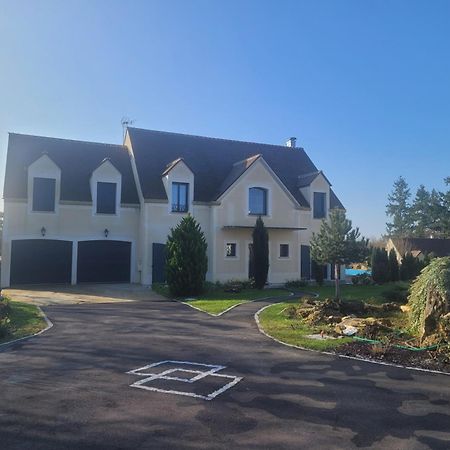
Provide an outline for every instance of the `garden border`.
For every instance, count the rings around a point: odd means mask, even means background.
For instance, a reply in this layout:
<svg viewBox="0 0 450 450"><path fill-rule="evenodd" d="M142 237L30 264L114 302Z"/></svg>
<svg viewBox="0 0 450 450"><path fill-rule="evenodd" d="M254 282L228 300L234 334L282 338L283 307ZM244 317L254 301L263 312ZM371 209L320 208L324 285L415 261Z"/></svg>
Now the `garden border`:
<svg viewBox="0 0 450 450"><path fill-rule="evenodd" d="M45 328L33 334L25 336L9 341L0 344L0 351L21 341L24 341L39 335L47 331L54 326L53 325L53 324L48 317L41 308L40 306L37 306L37 308L47 325Z"/></svg>
<svg viewBox="0 0 450 450"><path fill-rule="evenodd" d="M450 372L444 372L436 370L407 366L364 358L363 358L325 351L316 350L307 348L300 346L286 343L272 336L265 332L259 320L259 316L263 311L269 307L282 303L283 302L272 303L261 308L254 314L254 318L259 331L262 334L274 341L282 345L289 347L311 352L323 354L331 356L376 364L381 365L411 370L428 373L450 376Z"/></svg>

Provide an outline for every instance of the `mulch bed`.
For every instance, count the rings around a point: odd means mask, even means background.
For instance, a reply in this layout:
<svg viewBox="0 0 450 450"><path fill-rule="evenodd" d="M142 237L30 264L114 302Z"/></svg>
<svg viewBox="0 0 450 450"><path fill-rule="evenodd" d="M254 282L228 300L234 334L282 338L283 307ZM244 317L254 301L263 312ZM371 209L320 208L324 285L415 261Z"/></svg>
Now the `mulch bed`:
<svg viewBox="0 0 450 450"><path fill-rule="evenodd" d="M377 349L380 348L376 346L374 351L374 345L357 342L352 342L344 344L336 349L336 353L342 354L348 356L358 357L406 366L439 371L450 373L450 357L449 353L445 354L435 351L412 351L390 347L384 352Z"/></svg>

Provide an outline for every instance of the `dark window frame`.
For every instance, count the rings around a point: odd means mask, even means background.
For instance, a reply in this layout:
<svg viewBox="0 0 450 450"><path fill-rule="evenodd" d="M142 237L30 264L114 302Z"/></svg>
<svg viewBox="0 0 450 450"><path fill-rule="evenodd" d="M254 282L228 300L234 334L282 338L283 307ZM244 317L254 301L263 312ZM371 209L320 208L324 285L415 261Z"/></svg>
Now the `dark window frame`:
<svg viewBox="0 0 450 450"><path fill-rule="evenodd" d="M233 242L227 242L226 245L225 254L226 258L237 258L237 243ZM229 248L235 250L230 253L229 252Z"/></svg>
<svg viewBox="0 0 450 450"><path fill-rule="evenodd" d="M115 182L111 182L97 181L96 187L97 193L96 214L107 215L117 215L117 204L118 184ZM103 196L107 192L101 192L102 190L100 186L111 188L112 186L114 191L113 202L111 202L111 199L105 202L105 198Z"/></svg>
<svg viewBox="0 0 450 450"><path fill-rule="evenodd" d="M56 209L56 178L42 177L33 177L33 189L32 208L32 212L55 213ZM46 194L49 195L47 199L41 197ZM41 190L44 189L44 192Z"/></svg>
<svg viewBox="0 0 450 450"><path fill-rule="evenodd" d="M258 187L257 186L249 188L248 197L248 203L249 215L260 216L267 216L268 214L268 189L262 187ZM262 212L256 212L252 211L252 203L251 198L252 192L262 192L264 196L263 199L263 203L264 201Z"/></svg>
<svg viewBox="0 0 450 450"><path fill-rule="evenodd" d="M288 243L282 243L280 244L279 245L279 258L289 258L290 256L290 247ZM287 254L282 254L285 253Z"/></svg>
<svg viewBox="0 0 450 450"><path fill-rule="evenodd" d="M316 219L323 219L327 217L327 213L326 202L327 197L326 193L322 192L314 192L313 195L313 218ZM323 202L321 202L321 206L322 207L318 208L318 203L315 199L319 198L323 199Z"/></svg>
<svg viewBox="0 0 450 450"><path fill-rule="evenodd" d="M181 182L172 182L172 199L171 212L180 213L185 213L189 211L189 183ZM185 204L183 205L180 201L180 190L181 186L186 188L185 195ZM177 198L178 200L175 204L174 199L174 188L178 189L177 190Z"/></svg>

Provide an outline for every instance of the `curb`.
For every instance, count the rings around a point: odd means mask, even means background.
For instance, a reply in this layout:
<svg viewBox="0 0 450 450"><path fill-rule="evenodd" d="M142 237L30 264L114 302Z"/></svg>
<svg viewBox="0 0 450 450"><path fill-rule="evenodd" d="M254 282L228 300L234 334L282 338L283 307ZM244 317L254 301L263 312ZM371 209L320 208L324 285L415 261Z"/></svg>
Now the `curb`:
<svg viewBox="0 0 450 450"><path fill-rule="evenodd" d="M47 331L54 326L53 325L53 324L41 308L42 307L38 306L37 307L40 313L47 325L45 328L33 334L29 335L0 344L0 351L21 341L24 341L39 335Z"/></svg>
<svg viewBox="0 0 450 450"><path fill-rule="evenodd" d="M337 357L347 359L359 361L380 365L422 372L443 375L450 376L450 372L444 372L436 370L407 366L364 358L340 354L331 352L315 350L292 344L285 343L274 337L265 332L260 323L259 316L266 308L282 303L283 302L280 302L268 305L267 305L258 310L254 315L254 318L257 326L260 333L264 335L270 339L282 345L293 348L305 351Z"/></svg>

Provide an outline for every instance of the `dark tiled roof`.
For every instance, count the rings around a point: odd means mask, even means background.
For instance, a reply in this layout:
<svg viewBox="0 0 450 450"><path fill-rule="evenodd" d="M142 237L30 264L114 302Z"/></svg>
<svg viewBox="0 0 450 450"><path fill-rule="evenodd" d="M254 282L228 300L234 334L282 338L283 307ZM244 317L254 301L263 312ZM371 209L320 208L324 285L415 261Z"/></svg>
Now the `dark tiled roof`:
<svg viewBox="0 0 450 450"><path fill-rule="evenodd" d="M195 174L195 185L194 200L199 201L213 201L233 182L246 170L246 161L260 154L302 207L309 207L308 203L299 190L298 183L299 175L317 172L316 167L302 148L290 148L285 146L255 143L238 141L132 128L127 128L129 133L144 197L148 199L167 199L161 176L169 163L181 157ZM329 201L332 207L343 207L333 192Z"/></svg>
<svg viewBox="0 0 450 450"><path fill-rule="evenodd" d="M61 170L61 201L91 201L90 185L89 181L92 173L107 157L122 175L122 203L138 204L139 200L132 171L130 160L127 149L123 146L35 136L10 133L9 140L3 198L27 199L27 169L29 165L46 153Z"/></svg>
<svg viewBox="0 0 450 450"><path fill-rule="evenodd" d="M392 239L393 244L402 255L407 252L420 252L425 254L432 253L438 257L450 256L450 239L439 239L417 238L405 238L403 239Z"/></svg>

